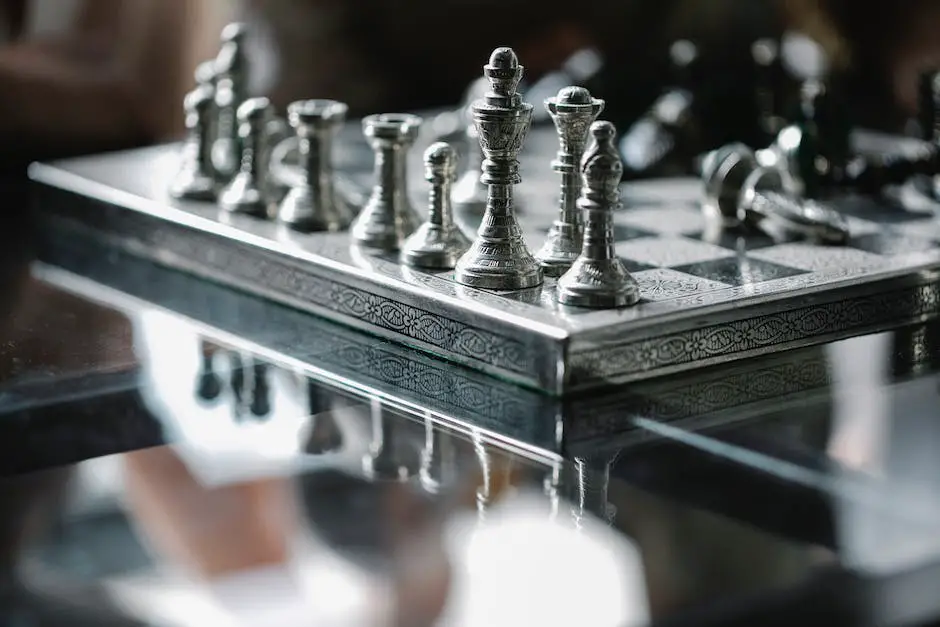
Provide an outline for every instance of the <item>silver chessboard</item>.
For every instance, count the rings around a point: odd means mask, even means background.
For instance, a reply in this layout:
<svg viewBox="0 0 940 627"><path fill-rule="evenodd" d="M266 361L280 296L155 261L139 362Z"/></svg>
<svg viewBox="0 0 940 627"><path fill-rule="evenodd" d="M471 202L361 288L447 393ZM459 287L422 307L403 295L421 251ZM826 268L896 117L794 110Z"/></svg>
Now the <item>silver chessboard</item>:
<svg viewBox="0 0 940 627"><path fill-rule="evenodd" d="M623 186L624 209L615 215L616 250L641 287L640 305L616 310L560 310L553 300L554 280L532 290L509 293L485 292L455 284L452 271L431 273L405 268L394 258L356 253L345 233L301 234L278 228L274 223L246 216L222 215L215 205L172 201L166 193L178 165L178 146L169 145L32 166L40 213L57 236L94 246L104 244L277 301L433 355L553 395L650 377L871 332L933 317L940 313L940 221L934 215L935 207L912 192L905 209L857 197L840 203L853 235L847 246L832 247L711 232L699 207L702 186L694 179L657 180ZM519 218L530 250L538 250L554 217L558 180L548 165L558 147L553 129L533 128L522 156ZM336 171L363 190L371 187L372 154L351 122L342 134L335 158ZM409 192L418 208L426 205L420 156L425 146L417 145L411 155Z"/></svg>

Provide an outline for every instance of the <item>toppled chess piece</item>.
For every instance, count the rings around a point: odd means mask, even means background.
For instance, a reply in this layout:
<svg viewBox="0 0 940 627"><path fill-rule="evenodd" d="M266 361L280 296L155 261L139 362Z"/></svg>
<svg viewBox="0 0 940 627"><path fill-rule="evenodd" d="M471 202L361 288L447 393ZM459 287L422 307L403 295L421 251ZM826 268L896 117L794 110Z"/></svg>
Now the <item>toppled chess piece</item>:
<svg viewBox="0 0 940 627"><path fill-rule="evenodd" d="M703 161L702 173L706 199L703 209L707 215L720 217L727 227L752 226L761 228L765 221L817 241L832 244L843 244L849 237L848 223L840 213L816 202L803 202L793 195L788 173L783 169L760 166L753 151L742 144L729 144L709 153Z"/></svg>
<svg viewBox="0 0 940 627"><path fill-rule="evenodd" d="M299 140L301 179L293 182L289 191L279 206L277 218L279 222L301 232L336 231L346 228L350 223L352 211L347 201L335 188L332 158L334 137L344 122L348 108L346 104L331 100L307 100L295 102L288 106L288 120Z"/></svg>
<svg viewBox="0 0 940 627"><path fill-rule="evenodd" d="M374 186L367 202L351 227L351 236L354 243L367 248L390 252L398 251L407 237L413 233L421 221L409 198L407 187L407 154L417 138L422 122L420 117L408 114L377 114L362 119L363 132L374 152Z"/></svg>
<svg viewBox="0 0 940 627"><path fill-rule="evenodd" d="M266 155L268 151L266 141L269 126L273 117L273 108L267 98L254 98L246 101L238 110L237 117L239 124L239 142L242 152L240 170L222 192L219 200L221 208L232 213L239 213L261 217L268 217L273 208L271 199L270 188L266 180L267 176Z"/></svg>
<svg viewBox="0 0 940 627"><path fill-rule="evenodd" d="M247 100L248 76L248 56L245 47L247 25L240 23L226 25L221 34L222 46L214 64L215 77L216 137L212 153L213 164L217 172L224 180L228 180L238 172L241 152L239 145L237 115L238 108Z"/></svg>
<svg viewBox="0 0 940 627"><path fill-rule="evenodd" d="M431 185L429 196L429 218L406 240L401 253L401 260L405 265L432 269L451 269L470 246L470 240L453 220L451 201L451 187L456 178L457 156L455 151L449 144L438 142L429 147L424 154L424 162L426 170L426 179Z"/></svg>
<svg viewBox="0 0 940 627"><path fill-rule="evenodd" d="M520 290L538 286L544 281L541 268L526 246L520 226L516 220L513 199L513 186L521 182L518 158L531 123L533 106L522 101L517 91L524 70L511 48L498 48L492 54L483 72L490 82L490 91L472 106L474 122L479 133L481 147L484 153L481 182L488 186L488 197L485 212L476 238L468 252L458 261L455 271L455 282L475 288L495 290Z"/></svg>
<svg viewBox="0 0 940 627"><path fill-rule="evenodd" d="M546 101L545 106L555 124L559 139L559 150L551 168L561 175L561 188L559 198L558 214L550 229L545 243L536 255L545 275L557 277L567 271L580 254L582 247L582 220L577 204L581 189L580 163L587 142L589 129L604 107L604 101L592 97L587 89L580 87L565 87L555 96Z"/></svg>
<svg viewBox="0 0 940 627"><path fill-rule="evenodd" d="M623 175L623 166L614 145L616 130L611 122L602 121L591 124L590 132L595 142L584 156L582 164L583 188L577 205L584 213L585 226L582 253L567 272L557 281L556 300L563 305L588 308L618 308L634 305L639 301L640 293L638 284L616 255L614 247L613 212L621 206L619 186Z"/></svg>
<svg viewBox="0 0 940 627"><path fill-rule="evenodd" d="M214 113L213 92L211 87L203 85L198 87L187 95L184 100L184 109L188 135L183 145L180 168L171 186L169 192L172 197L183 200L204 201L215 201L218 190L218 182L211 161L212 137L212 117Z"/></svg>

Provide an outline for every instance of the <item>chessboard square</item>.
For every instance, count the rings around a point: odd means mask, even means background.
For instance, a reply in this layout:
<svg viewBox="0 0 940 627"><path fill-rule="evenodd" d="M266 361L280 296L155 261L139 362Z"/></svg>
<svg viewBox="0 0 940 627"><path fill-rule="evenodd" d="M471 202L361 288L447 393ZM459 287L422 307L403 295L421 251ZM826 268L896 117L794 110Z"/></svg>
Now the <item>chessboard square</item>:
<svg viewBox="0 0 940 627"><path fill-rule="evenodd" d="M702 212L696 207L682 204L661 207L639 208L630 208L618 213L615 219L617 224L620 224L654 233L673 235L680 235L702 231L706 225L706 219Z"/></svg>
<svg viewBox="0 0 940 627"><path fill-rule="evenodd" d="M752 252L748 256L761 260L792 268L809 271L820 271L842 269L849 269L861 272L885 263L883 257L872 253L845 246L826 246L805 242L794 242Z"/></svg>
<svg viewBox="0 0 940 627"><path fill-rule="evenodd" d="M778 244L773 238L760 232L752 232L744 233L731 229L722 229L716 230L708 229L702 231L686 235L687 238L718 246L735 252L754 251L774 246Z"/></svg>
<svg viewBox="0 0 940 627"><path fill-rule="evenodd" d="M654 233L640 229L625 225L615 224L613 227L615 241L619 242L648 237L654 236Z"/></svg>
<svg viewBox="0 0 940 627"><path fill-rule="evenodd" d="M728 284L710 280L667 268L655 268L648 270L632 273L639 285L641 298L645 301L650 302L661 301L728 288Z"/></svg>
<svg viewBox="0 0 940 627"><path fill-rule="evenodd" d="M656 268L656 266L642 263L626 258L621 257L620 260L626 270L632 274L635 273L650 270Z"/></svg>
<svg viewBox="0 0 940 627"><path fill-rule="evenodd" d="M910 235L894 230L886 230L879 233L872 233L854 237L850 240L850 244L853 248L885 256L889 256L929 251L938 247L936 242L926 237Z"/></svg>
<svg viewBox="0 0 940 627"><path fill-rule="evenodd" d="M685 266L675 267L673 269L710 280L735 286L751 285L807 273L807 271L777 264L745 256L733 256L733 257L690 264Z"/></svg>
<svg viewBox="0 0 940 627"><path fill-rule="evenodd" d="M850 196L836 199L830 202L833 207L845 216L880 224L901 224L909 222L922 220L930 216L923 211L913 211L902 205L899 201L888 198L881 198L874 196Z"/></svg>
<svg viewBox="0 0 940 627"><path fill-rule="evenodd" d="M734 252L714 245L681 237L666 237L641 238L624 242L616 242L616 251L619 257L641 263L659 267L671 267L718 259L734 255Z"/></svg>
<svg viewBox="0 0 940 627"><path fill-rule="evenodd" d="M896 232L909 236L937 241L940 241L940 219L925 219L897 225L895 228Z"/></svg>

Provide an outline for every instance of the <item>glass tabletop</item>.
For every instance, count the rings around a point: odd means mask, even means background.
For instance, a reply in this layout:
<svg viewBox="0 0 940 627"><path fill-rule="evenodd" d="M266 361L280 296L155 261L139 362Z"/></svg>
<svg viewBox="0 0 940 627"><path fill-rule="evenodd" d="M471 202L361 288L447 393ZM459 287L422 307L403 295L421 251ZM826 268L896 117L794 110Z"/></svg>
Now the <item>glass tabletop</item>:
<svg viewBox="0 0 940 627"><path fill-rule="evenodd" d="M940 500L936 491L938 325L929 323L563 400L528 396L530 392L423 362L371 338L366 349L335 327L292 317L204 282L110 255L61 265L33 262L8 292L0 365L0 508L4 612L9 624L294 625L519 625L774 624L813 616L840 625L861 618L889 624L921 619L940 610L929 589L940 554ZM438 387L407 382L443 376Z"/></svg>

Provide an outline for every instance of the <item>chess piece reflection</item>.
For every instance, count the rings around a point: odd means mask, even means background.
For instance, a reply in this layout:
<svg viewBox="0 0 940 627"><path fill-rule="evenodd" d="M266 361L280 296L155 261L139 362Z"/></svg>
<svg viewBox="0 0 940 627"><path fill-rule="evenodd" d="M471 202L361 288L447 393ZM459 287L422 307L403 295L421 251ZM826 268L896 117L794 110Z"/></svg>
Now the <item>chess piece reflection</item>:
<svg viewBox="0 0 940 627"><path fill-rule="evenodd" d="M581 189L580 163L588 138L589 128L603 109L605 101L591 97L587 89L577 87L565 87L555 96L546 101L545 106L554 122L559 139L559 149L551 168L561 175L561 188L559 198L558 214L549 231L546 242L536 255L546 276L557 276L567 271L581 253L583 233L582 220L577 204Z"/></svg>
<svg viewBox="0 0 940 627"><path fill-rule="evenodd" d="M215 201L218 189L217 177L211 162L211 151L213 135L214 93L212 87L203 85L190 92L184 99L184 106L188 137L184 140L180 168L170 188L170 195L176 199L199 201Z"/></svg>
<svg viewBox="0 0 940 627"><path fill-rule="evenodd" d="M249 409L252 415L258 420L269 418L272 412L271 393L269 381L270 371L270 366L266 364L255 362L252 366L252 375L251 398L249 405Z"/></svg>
<svg viewBox="0 0 940 627"><path fill-rule="evenodd" d="M344 442L343 434L331 409L328 392L311 379L307 383L309 410L311 425L304 451L311 455L323 455L340 450Z"/></svg>
<svg viewBox="0 0 940 627"><path fill-rule="evenodd" d="M346 227L351 220L352 210L347 200L335 187L333 164L333 143L337 133L344 122L348 108L346 104L331 100L308 100L291 103L288 107L288 120L298 139L301 175L300 180L293 183L290 190L279 206L277 218L279 222L301 232L326 231L338 231Z"/></svg>
<svg viewBox="0 0 940 627"><path fill-rule="evenodd" d="M456 152L447 143L439 142L429 147L424 155L427 181L431 184L429 196L429 218L405 242L400 255L402 262L409 266L433 269L451 269L470 246L470 241L453 219L451 200L451 186L456 178Z"/></svg>
<svg viewBox="0 0 940 627"><path fill-rule="evenodd" d="M400 419L390 414L378 399L372 399L370 410L373 437L368 452L363 460L363 468L366 475L370 479L401 482L406 482L418 473L417 463L403 455L402 443L398 441L397 435L400 427Z"/></svg>
<svg viewBox="0 0 940 627"><path fill-rule="evenodd" d="M222 380L216 370L214 361L216 350L214 346L206 342L202 342L201 363L200 369L197 375L197 388L196 393L198 398L208 402L218 399L221 394L222 388Z"/></svg>
<svg viewBox="0 0 940 627"><path fill-rule="evenodd" d="M377 114L362 119L362 131L374 152L374 185L370 197L351 227L351 238L356 245L385 252L399 251L405 241L418 227L421 220L411 203L408 192L407 160L408 152L415 142L423 122L420 117L407 114Z"/></svg>
<svg viewBox="0 0 940 627"><path fill-rule="evenodd" d="M543 282L542 270L524 242L521 229L516 219L513 198L513 187L521 182L518 158L531 123L533 105L523 102L517 90L524 70L512 48L497 48L483 70L490 83L490 91L472 106L474 122L479 133L481 147L484 153L481 182L488 186L488 198L484 217L470 250L459 260L455 270L455 282L474 288L493 290L517 290L535 287Z"/></svg>
<svg viewBox="0 0 940 627"><path fill-rule="evenodd" d="M595 143L585 155L582 164L583 190L577 206L585 213L585 227L582 252L572 266L558 281L556 299L561 305L591 308L614 308L635 305L640 299L639 285L615 254L612 213L620 206L620 184L623 168L613 144L616 131L612 123L596 121L590 128Z"/></svg>
<svg viewBox="0 0 940 627"><path fill-rule="evenodd" d="M425 490L431 493L439 493L453 478L449 475L456 469L457 461L456 451L452 438L428 417L425 421L425 444L421 458L420 481Z"/></svg>

